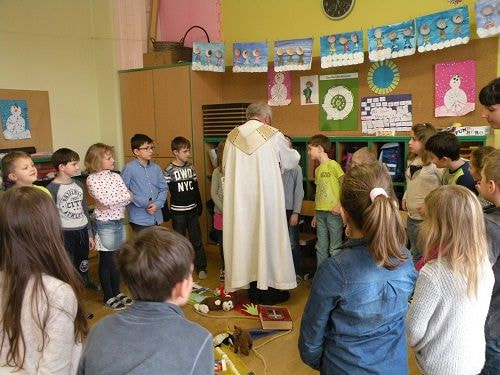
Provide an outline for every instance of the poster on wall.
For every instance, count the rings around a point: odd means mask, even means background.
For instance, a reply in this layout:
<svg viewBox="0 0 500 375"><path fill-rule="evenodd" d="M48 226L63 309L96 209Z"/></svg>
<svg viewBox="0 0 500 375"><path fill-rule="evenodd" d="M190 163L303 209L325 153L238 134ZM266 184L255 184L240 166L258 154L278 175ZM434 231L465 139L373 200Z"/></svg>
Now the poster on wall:
<svg viewBox="0 0 500 375"><path fill-rule="evenodd" d="M225 72L225 47L224 43L193 42L192 70L198 71Z"/></svg>
<svg viewBox="0 0 500 375"><path fill-rule="evenodd" d="M398 84L400 79L400 75L399 70L397 66L394 62L389 60L378 62L373 63L369 69L367 75L367 80L369 88L374 92L378 94L387 94L391 92L396 88Z"/></svg>
<svg viewBox="0 0 500 375"><path fill-rule="evenodd" d="M321 36L320 41L321 67L323 69L331 67L343 66L360 64L364 62L363 41L362 31L353 31L353 32Z"/></svg>
<svg viewBox="0 0 500 375"><path fill-rule="evenodd" d="M415 39L415 29L413 20L412 20L390 25L373 28L368 30L368 39L369 61L381 61L392 58L407 56L414 54L416 50Z"/></svg>
<svg viewBox="0 0 500 375"><path fill-rule="evenodd" d="M470 32L468 6L461 7L416 18L417 42L417 48L419 52L433 51L458 45L468 43L470 38Z"/></svg>
<svg viewBox="0 0 500 375"><path fill-rule="evenodd" d="M319 114L320 130L356 130L358 118L358 72L352 73L345 73L326 75L321 75L319 84L320 108Z"/></svg>
<svg viewBox="0 0 500 375"><path fill-rule="evenodd" d="M319 104L319 98L318 77L316 74L311 76L300 76L300 81L301 105L310 105Z"/></svg>
<svg viewBox="0 0 500 375"><path fill-rule="evenodd" d="M31 138L30 125L28 114L28 108L27 101L22 99L17 99L15 100L0 100L0 119L1 117L3 135L6 140L28 139Z"/></svg>
<svg viewBox="0 0 500 375"><path fill-rule="evenodd" d="M267 76L268 87L267 91L268 93L268 104L271 106L283 106L291 104L291 72L276 72L273 70L269 70Z"/></svg>
<svg viewBox="0 0 500 375"><path fill-rule="evenodd" d="M233 43L233 72L268 72L268 46L267 42L252 42L250 43Z"/></svg>
<svg viewBox="0 0 500 375"><path fill-rule="evenodd" d="M476 15L477 35L481 38L492 36L500 33L500 0L476 0L476 4L475 7L476 11Z"/></svg>
<svg viewBox="0 0 500 375"><path fill-rule="evenodd" d="M475 90L476 70L476 64L474 60L461 61L436 64L435 67L435 117L461 116L473 111L475 108L476 88Z"/></svg>
<svg viewBox="0 0 500 375"><path fill-rule="evenodd" d="M274 69L276 72L291 71L310 70L311 66L312 56L313 38L307 38L305 39L299 39L276 41L274 43Z"/></svg>
<svg viewBox="0 0 500 375"><path fill-rule="evenodd" d="M375 96L361 98L361 124L363 133L372 134L382 131L410 131L412 126L412 98L411 94L403 94L399 95Z"/></svg>

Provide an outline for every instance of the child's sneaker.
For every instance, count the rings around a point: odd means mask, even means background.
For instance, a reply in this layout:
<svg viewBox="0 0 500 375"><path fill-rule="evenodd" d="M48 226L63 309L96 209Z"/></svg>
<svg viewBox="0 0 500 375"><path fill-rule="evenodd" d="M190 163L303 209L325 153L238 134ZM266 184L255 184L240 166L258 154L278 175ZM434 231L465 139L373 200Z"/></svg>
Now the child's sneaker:
<svg viewBox="0 0 500 375"><path fill-rule="evenodd" d="M132 305L134 302L134 300L130 297L124 294L125 293L119 293L115 298L121 302L126 306Z"/></svg>
<svg viewBox="0 0 500 375"><path fill-rule="evenodd" d="M102 304L105 306L114 310L121 310L125 309L125 305L120 300L115 297L112 297Z"/></svg>
<svg viewBox="0 0 500 375"><path fill-rule="evenodd" d="M202 270L198 272L198 278L201 280L207 279L207 274L205 270Z"/></svg>
<svg viewBox="0 0 500 375"><path fill-rule="evenodd" d="M224 282L225 280L225 270L223 269L221 269L219 275L219 281Z"/></svg>

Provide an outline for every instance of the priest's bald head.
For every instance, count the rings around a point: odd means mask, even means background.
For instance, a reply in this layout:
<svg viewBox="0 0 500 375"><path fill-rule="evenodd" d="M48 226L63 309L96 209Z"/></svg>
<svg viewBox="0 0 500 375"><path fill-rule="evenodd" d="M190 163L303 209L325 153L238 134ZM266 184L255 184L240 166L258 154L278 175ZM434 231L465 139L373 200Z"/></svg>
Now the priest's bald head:
<svg viewBox="0 0 500 375"><path fill-rule="evenodd" d="M257 120L269 125L271 124L272 114L271 107L267 103L260 101L262 102L253 103L248 106L246 112L246 117L248 121L252 119Z"/></svg>

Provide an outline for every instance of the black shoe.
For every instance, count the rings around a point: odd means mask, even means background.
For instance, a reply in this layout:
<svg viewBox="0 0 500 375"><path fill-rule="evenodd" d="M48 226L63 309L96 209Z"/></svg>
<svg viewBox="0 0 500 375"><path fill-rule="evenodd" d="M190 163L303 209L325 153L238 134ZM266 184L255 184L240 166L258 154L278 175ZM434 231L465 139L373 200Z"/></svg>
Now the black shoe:
<svg viewBox="0 0 500 375"><path fill-rule="evenodd" d="M101 287L100 286L93 283L89 281L85 284L85 288L88 289L96 291L100 291L101 289Z"/></svg>
<svg viewBox="0 0 500 375"><path fill-rule="evenodd" d="M286 302L290 297L290 292L287 290L280 290L272 288L267 289L269 290L262 290L261 292L260 299L262 304L269 305L275 305L277 304Z"/></svg>

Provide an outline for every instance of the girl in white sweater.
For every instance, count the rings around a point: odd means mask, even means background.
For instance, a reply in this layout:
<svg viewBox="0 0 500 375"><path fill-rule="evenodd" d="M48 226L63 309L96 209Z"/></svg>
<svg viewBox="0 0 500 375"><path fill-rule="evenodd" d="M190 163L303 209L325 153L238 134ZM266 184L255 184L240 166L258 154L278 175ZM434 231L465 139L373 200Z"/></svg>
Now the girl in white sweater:
<svg viewBox="0 0 500 375"><path fill-rule="evenodd" d="M425 209L426 215L419 234L424 250L425 264L420 272L411 304L407 316L407 330L408 344L413 347L419 367L427 375L444 375L449 374L460 375L477 374L481 371L485 358L485 346L484 325L490 301L494 279L492 270L488 260L487 245L482 209L476 196L466 188L458 185L447 185L434 190L425 198Z"/></svg>
<svg viewBox="0 0 500 375"><path fill-rule="evenodd" d="M88 329L87 322L81 301L82 285L79 276L74 268L64 247L61 225L57 209L50 196L44 192L32 187L21 187L11 189L4 194L0 200L0 307L1 311L0 336L0 373L33 374L72 374L76 372L84 338Z"/></svg>

